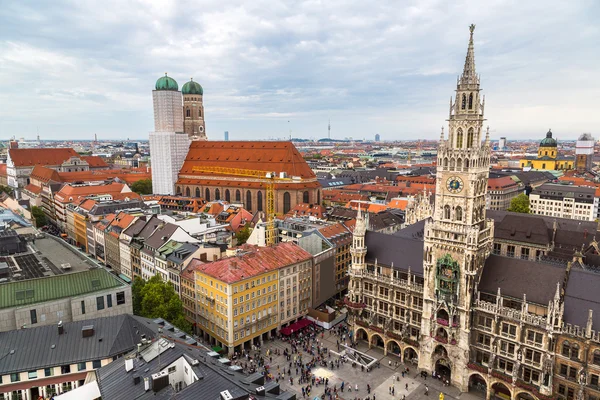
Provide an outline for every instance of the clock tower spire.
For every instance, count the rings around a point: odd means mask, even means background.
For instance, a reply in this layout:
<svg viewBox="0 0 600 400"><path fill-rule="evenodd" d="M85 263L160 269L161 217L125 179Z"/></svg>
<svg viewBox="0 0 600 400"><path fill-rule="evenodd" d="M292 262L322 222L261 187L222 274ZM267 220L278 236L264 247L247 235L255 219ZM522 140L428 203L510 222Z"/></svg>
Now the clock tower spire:
<svg viewBox="0 0 600 400"><path fill-rule="evenodd" d="M420 341L421 349L419 368L449 374L454 385L466 391L468 387L468 377L464 374L469 358L470 314L474 291L480 277L484 262L491 250L493 235L493 222L486 219L485 202L489 172L490 158L489 140L481 141L484 121L484 102L481 97L480 79L475 69L473 34L476 26L471 24L467 54L462 75L458 78L455 98L450 104L448 137L441 136L438 150L435 206L434 215L425 223L424 254L424 302Z"/></svg>

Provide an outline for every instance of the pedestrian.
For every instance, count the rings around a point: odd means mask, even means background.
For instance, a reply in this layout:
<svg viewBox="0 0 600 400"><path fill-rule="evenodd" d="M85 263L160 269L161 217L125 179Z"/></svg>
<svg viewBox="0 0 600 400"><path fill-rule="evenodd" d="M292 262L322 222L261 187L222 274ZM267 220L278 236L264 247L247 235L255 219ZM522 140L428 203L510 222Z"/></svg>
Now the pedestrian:
<svg viewBox="0 0 600 400"><path fill-rule="evenodd" d="M408 383L407 384L406 382L405 387L408 392Z"/></svg>
<svg viewBox="0 0 600 400"><path fill-rule="evenodd" d="M358 386L359 385L355 384L355 391L358 392Z"/></svg>

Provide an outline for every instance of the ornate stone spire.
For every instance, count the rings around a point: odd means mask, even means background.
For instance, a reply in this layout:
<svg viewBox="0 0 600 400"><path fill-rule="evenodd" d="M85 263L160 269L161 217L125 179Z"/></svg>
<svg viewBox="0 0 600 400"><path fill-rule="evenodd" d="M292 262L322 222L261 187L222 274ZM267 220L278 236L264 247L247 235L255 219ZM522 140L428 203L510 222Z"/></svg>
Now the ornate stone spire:
<svg viewBox="0 0 600 400"><path fill-rule="evenodd" d="M473 34L475 29L475 25L471 24L469 28L470 30L470 38L463 72L459 82L462 84L477 84L479 80L476 73L475 64L474 53Z"/></svg>

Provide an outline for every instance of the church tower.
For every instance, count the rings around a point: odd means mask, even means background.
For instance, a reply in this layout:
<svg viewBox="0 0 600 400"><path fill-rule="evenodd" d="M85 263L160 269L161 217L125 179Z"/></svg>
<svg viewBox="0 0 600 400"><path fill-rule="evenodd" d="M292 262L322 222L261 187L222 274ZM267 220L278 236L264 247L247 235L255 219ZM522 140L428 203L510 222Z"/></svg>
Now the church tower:
<svg viewBox="0 0 600 400"><path fill-rule="evenodd" d="M463 73L458 79L455 99L450 101L448 138L444 138L443 127L438 150L435 204L433 216L426 221L424 243L424 302L421 326L419 368L429 371L436 371L451 376L452 384L465 391L468 387L467 365L469 361L470 319L473 294L481 274L484 263L491 250L493 235L493 222L486 219L485 202L489 173L490 158L489 129L482 138L485 100L481 98L480 77L476 74L474 52L473 36L475 25L471 25L469 43Z"/></svg>
<svg viewBox="0 0 600 400"><path fill-rule="evenodd" d="M190 81L184 84L182 88L183 100L183 109L184 131L191 140L207 140L205 129L203 98L203 87L192 79Z"/></svg>

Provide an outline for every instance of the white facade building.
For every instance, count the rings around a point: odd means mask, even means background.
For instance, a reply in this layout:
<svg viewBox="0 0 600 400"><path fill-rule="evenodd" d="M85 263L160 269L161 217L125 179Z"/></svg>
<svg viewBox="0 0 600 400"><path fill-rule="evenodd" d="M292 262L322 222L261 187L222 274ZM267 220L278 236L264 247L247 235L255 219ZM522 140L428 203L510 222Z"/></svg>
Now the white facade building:
<svg viewBox="0 0 600 400"><path fill-rule="evenodd" d="M530 212L534 214L589 221L594 221L598 212L598 199L595 195L595 188L578 186L553 184L544 184L533 191L530 195Z"/></svg>
<svg viewBox="0 0 600 400"><path fill-rule="evenodd" d="M175 184L180 169L187 155L191 141L184 132L183 115L183 104L182 95L175 80L165 75L157 81L153 95L155 131L150 134L150 148L152 171L153 194L175 195Z"/></svg>

